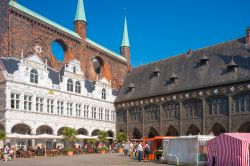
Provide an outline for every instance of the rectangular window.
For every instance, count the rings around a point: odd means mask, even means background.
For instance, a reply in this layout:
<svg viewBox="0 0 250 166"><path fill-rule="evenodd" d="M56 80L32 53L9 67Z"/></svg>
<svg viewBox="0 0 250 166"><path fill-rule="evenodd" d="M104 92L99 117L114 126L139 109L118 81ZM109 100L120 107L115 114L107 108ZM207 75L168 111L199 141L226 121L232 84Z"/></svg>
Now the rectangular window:
<svg viewBox="0 0 250 166"><path fill-rule="evenodd" d="M76 115L77 117L81 117L81 105L80 104L76 104Z"/></svg>
<svg viewBox="0 0 250 166"><path fill-rule="evenodd" d="M103 108L99 108L99 119L102 120L103 120Z"/></svg>
<svg viewBox="0 0 250 166"><path fill-rule="evenodd" d="M60 101L58 101L57 104L57 113L63 115L64 113L64 102Z"/></svg>
<svg viewBox="0 0 250 166"><path fill-rule="evenodd" d="M47 99L47 113L52 113L53 115L54 111L54 100L52 99Z"/></svg>
<svg viewBox="0 0 250 166"><path fill-rule="evenodd" d="M31 111L32 109L32 96L30 95L24 95L24 110L26 110Z"/></svg>
<svg viewBox="0 0 250 166"><path fill-rule="evenodd" d="M73 114L73 103L67 103L67 114L68 116L72 116Z"/></svg>
<svg viewBox="0 0 250 166"><path fill-rule="evenodd" d="M39 112L43 112L43 97L38 97L40 96L36 97L36 111Z"/></svg>
<svg viewBox="0 0 250 166"><path fill-rule="evenodd" d="M20 94L15 93L11 93L11 108L14 109L20 109Z"/></svg>
<svg viewBox="0 0 250 166"><path fill-rule="evenodd" d="M92 118L95 119L96 119L96 107L92 107Z"/></svg>
<svg viewBox="0 0 250 166"><path fill-rule="evenodd" d="M240 112L245 112L244 103L244 96L240 96L242 97L239 97L239 102Z"/></svg>
<svg viewBox="0 0 250 166"><path fill-rule="evenodd" d="M112 111L111 115L111 119L114 123L115 121L115 111Z"/></svg>
<svg viewBox="0 0 250 166"><path fill-rule="evenodd" d="M245 108L248 113L250 110L250 96L248 95L246 95L245 98Z"/></svg>
<svg viewBox="0 0 250 166"><path fill-rule="evenodd" d="M110 115L109 111L110 110L105 110L105 120L109 120L109 113ZM136 121L136 118L135 119Z"/></svg>
<svg viewBox="0 0 250 166"><path fill-rule="evenodd" d="M89 116L89 106L85 105L84 108L84 118L88 118Z"/></svg>
<svg viewBox="0 0 250 166"><path fill-rule="evenodd" d="M234 111L235 113L239 112L239 102L238 98L234 100Z"/></svg>

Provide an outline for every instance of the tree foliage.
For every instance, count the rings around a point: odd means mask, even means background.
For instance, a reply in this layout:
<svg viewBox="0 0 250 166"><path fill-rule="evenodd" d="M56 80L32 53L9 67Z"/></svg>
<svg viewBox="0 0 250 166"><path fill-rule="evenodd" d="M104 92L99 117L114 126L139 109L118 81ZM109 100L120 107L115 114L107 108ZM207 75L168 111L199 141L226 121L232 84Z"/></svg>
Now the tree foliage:
<svg viewBox="0 0 250 166"><path fill-rule="evenodd" d="M63 130L63 138L67 144L68 146L69 147L73 147L74 142L77 141L76 134L77 136L77 131L75 129L67 127L66 126Z"/></svg>
<svg viewBox="0 0 250 166"><path fill-rule="evenodd" d="M2 130L0 130L0 140L4 140L6 137L6 133Z"/></svg>
<svg viewBox="0 0 250 166"><path fill-rule="evenodd" d="M108 136L108 132L104 131L99 131L98 134L98 141L103 142L101 143L105 143L109 140L107 138Z"/></svg>
<svg viewBox="0 0 250 166"><path fill-rule="evenodd" d="M127 141L127 134L123 132L118 132L116 136L116 140L120 143L125 142L123 141Z"/></svg>

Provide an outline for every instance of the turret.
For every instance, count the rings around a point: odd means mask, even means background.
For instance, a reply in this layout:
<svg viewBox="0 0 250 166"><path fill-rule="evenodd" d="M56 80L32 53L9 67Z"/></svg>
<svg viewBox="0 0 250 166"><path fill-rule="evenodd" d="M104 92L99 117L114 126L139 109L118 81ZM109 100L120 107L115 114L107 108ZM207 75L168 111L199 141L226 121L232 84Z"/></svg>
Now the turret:
<svg viewBox="0 0 250 166"><path fill-rule="evenodd" d="M126 17L125 16L124 28L122 42L120 49L120 52L123 57L125 57L125 58L127 61L128 66L130 69L130 45L128 32L127 23Z"/></svg>
<svg viewBox="0 0 250 166"><path fill-rule="evenodd" d="M75 32L77 32L81 38L85 41L86 37L87 24L86 17L85 13L84 4L83 0L78 0L77 9L75 18L74 22L75 28Z"/></svg>

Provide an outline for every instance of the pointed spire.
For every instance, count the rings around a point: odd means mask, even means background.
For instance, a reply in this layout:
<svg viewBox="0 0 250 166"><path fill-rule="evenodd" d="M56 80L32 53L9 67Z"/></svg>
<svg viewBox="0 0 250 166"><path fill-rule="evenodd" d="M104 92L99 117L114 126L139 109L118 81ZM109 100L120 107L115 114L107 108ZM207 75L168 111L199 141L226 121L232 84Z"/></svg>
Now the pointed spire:
<svg viewBox="0 0 250 166"><path fill-rule="evenodd" d="M126 17L125 15L124 29L122 43L121 47L130 47L129 37L128 33L127 22Z"/></svg>
<svg viewBox="0 0 250 166"><path fill-rule="evenodd" d="M86 20L85 11L84 4L83 0L78 0L77 9L75 19L74 21L81 21L88 22Z"/></svg>

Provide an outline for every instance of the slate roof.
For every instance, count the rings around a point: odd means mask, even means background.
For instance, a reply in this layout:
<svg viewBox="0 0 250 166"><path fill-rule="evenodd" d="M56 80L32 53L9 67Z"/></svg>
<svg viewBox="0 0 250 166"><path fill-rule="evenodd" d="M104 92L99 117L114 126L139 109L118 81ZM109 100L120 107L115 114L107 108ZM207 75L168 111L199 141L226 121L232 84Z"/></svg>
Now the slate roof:
<svg viewBox="0 0 250 166"><path fill-rule="evenodd" d="M18 71L18 63L20 63L20 61L16 59L12 58L4 58L2 57L0 58L4 68L9 74L13 74L17 69Z"/></svg>
<svg viewBox="0 0 250 166"><path fill-rule="evenodd" d="M55 84L59 85L61 78L60 80L60 76L58 72L50 68L48 68L49 73L48 76L52 81L53 84Z"/></svg>
<svg viewBox="0 0 250 166"><path fill-rule="evenodd" d="M148 97L163 95L178 92L208 87L250 80L250 45L245 45L245 38L240 38L234 40L212 46L194 51L190 54L186 54L186 53L145 65L135 68L130 72L128 74L116 100L115 103ZM234 62L239 66L236 72L228 72L227 66L233 58ZM152 73L157 65L160 71L160 77L153 77ZM178 79L175 84L171 82L170 77L174 74L178 75ZM207 64L201 64L200 61L205 54L209 60ZM133 83L135 87L133 91L128 90L129 83Z"/></svg>

